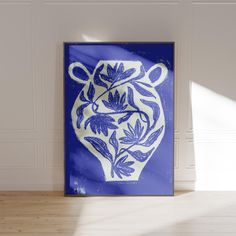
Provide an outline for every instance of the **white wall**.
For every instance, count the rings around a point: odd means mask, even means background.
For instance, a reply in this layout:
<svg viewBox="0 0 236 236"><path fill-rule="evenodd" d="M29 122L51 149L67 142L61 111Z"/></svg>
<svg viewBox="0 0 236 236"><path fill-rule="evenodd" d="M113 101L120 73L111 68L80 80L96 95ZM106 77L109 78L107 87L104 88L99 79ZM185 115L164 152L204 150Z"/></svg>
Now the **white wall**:
<svg viewBox="0 0 236 236"><path fill-rule="evenodd" d="M203 189L236 190L236 176L235 171L236 165L236 70L236 0L225 1L156 0L87 0L37 0L0 0L0 137L0 190L54 190L63 189L63 47L63 41L84 41L88 40L115 41L176 41L176 89L175 104L176 108L175 133L175 180L177 189L190 188Z"/></svg>

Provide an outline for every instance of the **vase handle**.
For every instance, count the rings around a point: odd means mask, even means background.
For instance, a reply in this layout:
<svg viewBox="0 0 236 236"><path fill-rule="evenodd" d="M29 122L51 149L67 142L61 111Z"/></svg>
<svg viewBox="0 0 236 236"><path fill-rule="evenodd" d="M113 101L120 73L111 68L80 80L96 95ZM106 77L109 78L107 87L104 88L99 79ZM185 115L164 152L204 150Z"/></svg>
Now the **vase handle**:
<svg viewBox="0 0 236 236"><path fill-rule="evenodd" d="M158 78L157 77L154 81L152 80L154 88L155 87L159 85L165 80L168 73L168 70L166 66L162 63L159 63L154 65L147 71L147 75L149 78L150 80L150 74L156 70L156 69L160 68L161 70L161 72Z"/></svg>
<svg viewBox="0 0 236 236"><path fill-rule="evenodd" d="M68 69L68 72L71 78L72 79L78 82L79 83L85 84L89 78L90 74L90 72L88 70L82 63L78 62L73 62L75 63L71 63ZM80 68L85 74L87 78L85 79L81 78L83 77L78 77L75 75L73 71L76 67Z"/></svg>

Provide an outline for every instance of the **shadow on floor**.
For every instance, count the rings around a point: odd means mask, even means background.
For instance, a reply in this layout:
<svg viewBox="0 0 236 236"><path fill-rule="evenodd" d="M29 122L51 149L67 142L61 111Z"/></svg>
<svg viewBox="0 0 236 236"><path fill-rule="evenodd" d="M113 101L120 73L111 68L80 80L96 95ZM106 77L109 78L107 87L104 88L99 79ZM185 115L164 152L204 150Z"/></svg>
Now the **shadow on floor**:
<svg viewBox="0 0 236 236"><path fill-rule="evenodd" d="M152 230L145 232L135 234L138 236L155 236L157 235L166 236L231 236L236 235L236 192L192 192L185 195L179 195L179 199L176 199L174 203L169 206L164 206L158 211L163 214L155 213L155 220L150 219L154 224L149 226ZM156 208L157 212L158 208Z"/></svg>

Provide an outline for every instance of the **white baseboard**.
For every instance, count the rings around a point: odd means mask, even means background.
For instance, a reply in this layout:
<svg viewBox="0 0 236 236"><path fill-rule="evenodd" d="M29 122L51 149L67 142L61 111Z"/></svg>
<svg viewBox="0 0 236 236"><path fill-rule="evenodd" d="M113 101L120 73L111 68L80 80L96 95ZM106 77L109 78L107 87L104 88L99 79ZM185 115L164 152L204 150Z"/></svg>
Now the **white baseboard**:
<svg viewBox="0 0 236 236"><path fill-rule="evenodd" d="M175 191L191 190L194 190L195 188L195 181L175 181Z"/></svg>
<svg viewBox="0 0 236 236"><path fill-rule="evenodd" d="M0 184L0 191L63 191L64 189L63 184L59 183L55 184L38 184L34 185L18 184Z"/></svg>
<svg viewBox="0 0 236 236"><path fill-rule="evenodd" d="M33 184L35 185L29 184L15 183L13 184L0 184L0 191L63 191L64 189L64 184L62 183L44 184ZM192 190L194 190L194 181L176 181L175 184L175 191Z"/></svg>

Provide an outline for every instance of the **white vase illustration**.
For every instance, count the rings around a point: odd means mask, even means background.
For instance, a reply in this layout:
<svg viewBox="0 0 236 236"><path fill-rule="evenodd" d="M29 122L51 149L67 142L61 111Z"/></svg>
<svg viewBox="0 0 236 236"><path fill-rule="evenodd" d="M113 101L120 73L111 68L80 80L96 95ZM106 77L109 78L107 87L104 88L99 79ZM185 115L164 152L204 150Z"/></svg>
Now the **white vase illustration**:
<svg viewBox="0 0 236 236"><path fill-rule="evenodd" d="M138 181L141 173L143 169L151 157L162 141L165 131L165 119L161 100L155 88L165 80L168 72L167 68L164 64L160 63L153 65L147 72L140 61L100 60L91 74L81 62L75 62L69 65L68 71L70 78L85 85L79 93L74 103L71 113L73 128L77 137L82 144L100 161L104 174L105 181ZM157 78L151 80L149 75L156 70L162 71ZM78 69L83 72L83 76L78 76L74 69Z"/></svg>

